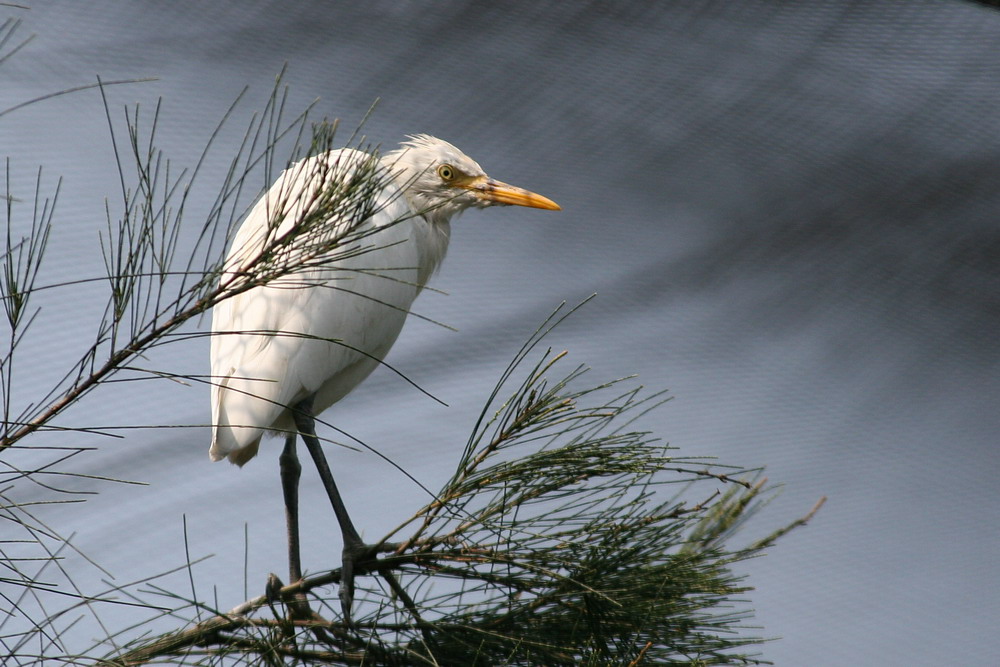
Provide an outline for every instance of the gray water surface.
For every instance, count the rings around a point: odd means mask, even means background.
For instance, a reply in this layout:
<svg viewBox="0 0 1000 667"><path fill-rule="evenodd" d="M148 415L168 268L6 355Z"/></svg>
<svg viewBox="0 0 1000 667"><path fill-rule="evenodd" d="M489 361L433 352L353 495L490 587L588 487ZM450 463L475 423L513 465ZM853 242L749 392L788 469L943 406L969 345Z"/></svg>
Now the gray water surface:
<svg viewBox="0 0 1000 667"><path fill-rule="evenodd" d="M138 103L147 114L162 97L157 143L179 165L192 166L219 119L245 85L251 91L205 163L187 215L206 211L250 112L262 105L284 64L291 110L317 99L314 115L341 118L352 129L380 97L364 132L389 147L409 133L426 132L454 142L496 177L545 194L564 206L558 215L515 209L470 212L456 223L445 267L416 305L418 313L457 328L458 333L412 318L387 361L449 406L434 402L383 369L326 415L331 422L375 447L432 489L446 479L486 395L523 340L559 303L599 295L555 333L552 344L592 367L595 381L636 373L647 388L669 388L675 399L646 422L684 455L710 455L746 467L762 466L785 491L745 531L746 542L805 513L822 494L830 501L810 524L785 538L764 557L744 564L760 634L782 638L762 649L778 665L989 664L1000 649L999 485L1000 311L1000 12L963 2L677 3L618 5L563 3L336 4L317 2L92 2L34 2L29 10L0 8L23 22L17 34L38 37L0 67L0 110L44 94L96 81L156 77L155 81L106 88L119 131L123 106ZM60 511L59 528L121 583L184 563L182 516L193 555L215 554L197 570L225 609L243 600L245 524L251 547L247 569L251 595L285 561L275 442L243 470L207 462L208 428L127 431L122 441L83 435L78 443L99 447L74 464L80 471L147 482L148 487L93 483L100 496ZM63 176L45 283L101 274L98 233L105 223L105 198L117 205L119 185L101 95L92 90L50 99L0 117L0 155L10 156L16 220L28 220L38 164L50 189ZM106 288L98 284L40 295L41 314L22 350L19 396L42 393L80 353L103 308ZM103 388L64 418L68 424L207 424L208 389L164 382ZM426 496L377 456L343 450L330 454L345 496L366 536L382 536ZM327 568L340 540L316 480L306 480L305 522L331 528L309 532L303 546L307 569ZM195 340L165 348L150 364L176 372L207 373L207 341ZM104 576L71 554L66 564L92 583Z"/></svg>

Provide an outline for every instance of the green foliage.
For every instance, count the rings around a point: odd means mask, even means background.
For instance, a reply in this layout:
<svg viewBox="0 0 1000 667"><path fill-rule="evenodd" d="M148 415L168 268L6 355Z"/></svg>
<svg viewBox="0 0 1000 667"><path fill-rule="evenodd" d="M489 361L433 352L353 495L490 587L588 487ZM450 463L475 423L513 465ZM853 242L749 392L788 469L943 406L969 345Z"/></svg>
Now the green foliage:
<svg viewBox="0 0 1000 667"><path fill-rule="evenodd" d="M115 664L137 664L172 657L193 664L270 664L274 661L333 664L396 665L517 665L760 664L754 648L762 639L744 633L751 611L743 596L750 590L731 569L732 563L759 554L765 543L739 549L726 544L735 526L755 510L766 493L754 473L681 456L635 426L634 420L665 402L664 396L625 386L627 379L593 386L583 383L584 368L559 373L563 354L544 353L505 400L500 398L554 321L550 320L521 350L488 401L453 476L436 497L381 542L384 555L359 579L354 624L344 624L335 595L327 585L339 581L339 569L319 574L173 634L105 657ZM292 602L303 591L319 612L304 617ZM205 605L188 599L190 609Z"/></svg>

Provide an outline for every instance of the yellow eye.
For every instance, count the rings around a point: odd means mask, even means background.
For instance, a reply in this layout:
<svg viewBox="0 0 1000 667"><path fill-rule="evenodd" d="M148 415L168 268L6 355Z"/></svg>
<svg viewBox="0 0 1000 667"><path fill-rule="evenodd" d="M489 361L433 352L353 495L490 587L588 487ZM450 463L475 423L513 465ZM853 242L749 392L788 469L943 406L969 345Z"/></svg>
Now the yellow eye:
<svg viewBox="0 0 1000 667"><path fill-rule="evenodd" d="M457 175L456 169L451 164L444 164L438 167L437 172L440 178L445 182L449 182L455 179Z"/></svg>

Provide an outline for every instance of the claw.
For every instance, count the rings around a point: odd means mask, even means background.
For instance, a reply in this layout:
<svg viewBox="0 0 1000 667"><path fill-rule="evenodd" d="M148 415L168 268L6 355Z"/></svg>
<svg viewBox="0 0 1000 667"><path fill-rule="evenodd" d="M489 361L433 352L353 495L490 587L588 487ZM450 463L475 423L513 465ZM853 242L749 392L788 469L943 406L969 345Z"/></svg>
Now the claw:
<svg viewBox="0 0 1000 667"><path fill-rule="evenodd" d="M354 557L350 549L345 546L343 553L339 595L345 624L349 626L352 624L351 615L354 592Z"/></svg>
<svg viewBox="0 0 1000 667"><path fill-rule="evenodd" d="M352 625L352 618L351 613L355 590L354 581L356 573L362 569L366 572L377 568L377 554L379 550L379 545L370 545L359 542L358 543L346 544L342 553L342 564L339 595L345 622L348 626Z"/></svg>

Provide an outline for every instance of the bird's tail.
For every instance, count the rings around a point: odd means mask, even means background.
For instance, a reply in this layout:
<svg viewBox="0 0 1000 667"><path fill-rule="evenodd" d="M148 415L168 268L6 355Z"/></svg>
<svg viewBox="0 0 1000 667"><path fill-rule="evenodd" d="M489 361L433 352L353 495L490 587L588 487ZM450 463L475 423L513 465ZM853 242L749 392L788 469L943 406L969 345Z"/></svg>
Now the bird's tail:
<svg viewBox="0 0 1000 667"><path fill-rule="evenodd" d="M258 453L261 437L258 437L244 446L226 446L225 441L232 440L235 445L235 438L231 437L232 428L228 426L218 426L214 427L212 444L210 450L210 457L213 462L228 458L230 462L241 467ZM222 433L229 432L228 438Z"/></svg>

